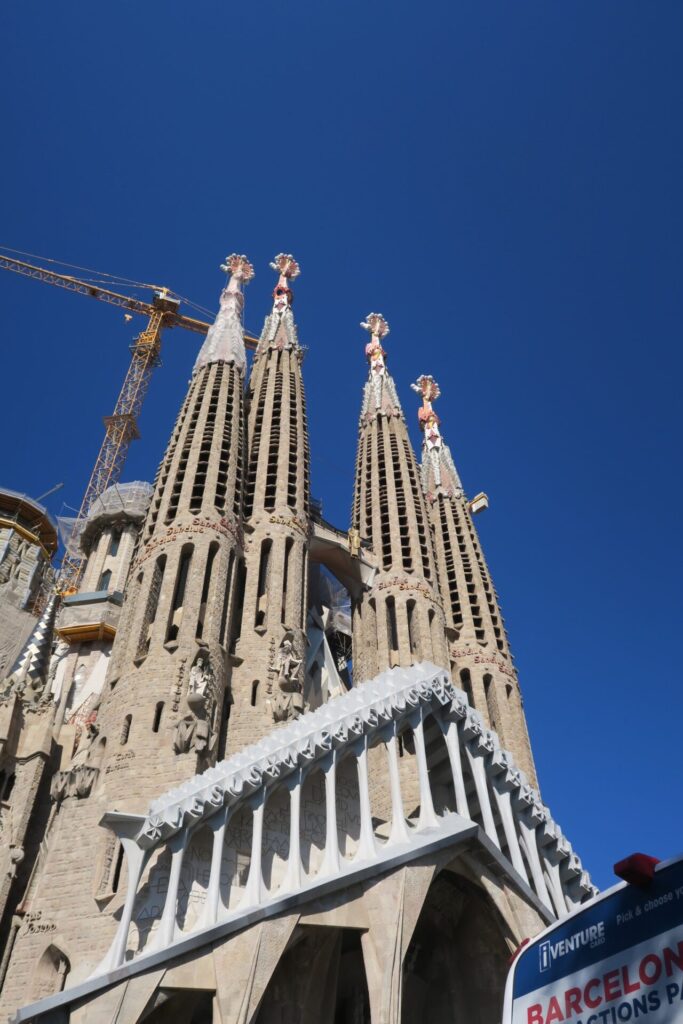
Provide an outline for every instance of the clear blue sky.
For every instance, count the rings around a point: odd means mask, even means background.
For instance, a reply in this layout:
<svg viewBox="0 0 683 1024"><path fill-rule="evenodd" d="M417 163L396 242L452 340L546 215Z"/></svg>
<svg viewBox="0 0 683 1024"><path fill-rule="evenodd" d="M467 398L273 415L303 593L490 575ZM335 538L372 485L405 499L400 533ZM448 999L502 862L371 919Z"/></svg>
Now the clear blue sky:
<svg viewBox="0 0 683 1024"><path fill-rule="evenodd" d="M407 385L423 372L433 372L443 388L439 411L468 493L487 490L492 508L477 520L516 653L544 799L600 885L610 884L612 862L636 849L667 857L683 848L678 805L681 740L680 336L683 217L683 4L678 0L374 2L131 2L101 5L75 0L68 4L6 3L0 12L3 75L2 244L170 287L213 310L224 279L217 266L229 251L246 252L258 271L247 292L246 324L259 331L275 278L266 263L278 251L293 252L302 265L294 306L306 357L314 493L322 497L327 518L347 525L366 339L357 324L372 309L390 321L389 358L416 444L415 397ZM127 363L132 328L118 310L4 273L0 273L0 329L3 336L0 483L38 495L60 480L66 485L49 503L54 513L78 503ZM125 478L152 479L186 386L199 339L171 330L141 419L142 439L132 449Z"/></svg>

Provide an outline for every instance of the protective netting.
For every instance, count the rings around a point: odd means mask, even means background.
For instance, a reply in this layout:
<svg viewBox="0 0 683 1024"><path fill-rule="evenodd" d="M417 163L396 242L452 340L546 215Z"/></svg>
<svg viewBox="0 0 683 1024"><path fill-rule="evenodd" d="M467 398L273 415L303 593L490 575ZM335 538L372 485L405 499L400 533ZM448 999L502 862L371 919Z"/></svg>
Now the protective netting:
<svg viewBox="0 0 683 1024"><path fill-rule="evenodd" d="M351 617L351 603L348 591L323 565L311 566L310 584L311 588L311 601L324 611L325 626L326 630L331 630L351 636L352 632Z"/></svg>
<svg viewBox="0 0 683 1024"><path fill-rule="evenodd" d="M78 558L82 556L81 541L83 533L89 523L101 516L114 516L123 514L135 519L144 519L153 491L152 485L143 481L133 481L128 483L116 484L106 490L94 501L86 518L59 516L57 520L60 539L68 555Z"/></svg>

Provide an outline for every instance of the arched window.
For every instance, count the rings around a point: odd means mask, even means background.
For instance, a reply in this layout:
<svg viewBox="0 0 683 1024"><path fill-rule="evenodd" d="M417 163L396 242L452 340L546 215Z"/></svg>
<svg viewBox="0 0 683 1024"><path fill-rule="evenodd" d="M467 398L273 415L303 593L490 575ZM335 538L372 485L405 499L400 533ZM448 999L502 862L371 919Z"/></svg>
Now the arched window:
<svg viewBox="0 0 683 1024"><path fill-rule="evenodd" d="M121 735L120 744L122 745L126 745L129 738L132 720L132 715L128 714L124 719Z"/></svg>
<svg viewBox="0 0 683 1024"><path fill-rule="evenodd" d="M164 702L159 702L156 704L152 728L153 733L158 733L160 726L163 711L164 707Z"/></svg>
<svg viewBox="0 0 683 1024"><path fill-rule="evenodd" d="M287 538L285 544L284 560L283 579L282 591L281 614L281 623L286 625L287 611L287 592L289 573L289 567L290 557L294 542L292 538Z"/></svg>
<svg viewBox="0 0 683 1024"><path fill-rule="evenodd" d="M420 653L416 628L415 617L416 601L413 599L409 599L406 604L407 621L410 650L411 655L419 661L420 659Z"/></svg>
<svg viewBox="0 0 683 1024"><path fill-rule="evenodd" d="M473 693L470 673L468 669L463 669L460 673L460 683L467 696L470 706L474 707Z"/></svg>
<svg viewBox="0 0 683 1024"><path fill-rule="evenodd" d="M168 643L177 640L182 620L186 586L193 552L193 545L185 545L182 550L178 567L172 605L170 610L166 638L164 642Z"/></svg>
<svg viewBox="0 0 683 1024"><path fill-rule="evenodd" d="M225 584L225 590L223 596L223 603L221 615L220 626L219 642L222 646L226 646L226 635L233 574L235 558L235 552L231 549L229 557L227 573Z"/></svg>
<svg viewBox="0 0 683 1024"><path fill-rule="evenodd" d="M15 775L12 771L8 776L3 789L2 798L5 802L8 802L12 793L14 787L15 781Z"/></svg>
<svg viewBox="0 0 683 1024"><path fill-rule="evenodd" d="M109 546L108 555L113 557L118 554L122 531L121 529L117 529L112 532Z"/></svg>
<svg viewBox="0 0 683 1024"><path fill-rule="evenodd" d="M119 842L112 879L111 890L112 894L118 891L123 864L124 852L123 845Z"/></svg>
<svg viewBox="0 0 683 1024"><path fill-rule="evenodd" d="M205 571L196 630L196 639L202 639L210 591L213 566L219 547L218 542L212 542L209 548L208 556Z"/></svg>
<svg viewBox="0 0 683 1024"><path fill-rule="evenodd" d="M108 591L110 584L112 575L112 571L109 569L102 572L100 576L97 588L98 591Z"/></svg>
<svg viewBox="0 0 683 1024"><path fill-rule="evenodd" d="M395 600L393 596L389 596L386 601L387 623L387 632L388 644L390 655L390 665L398 664L398 658L399 644Z"/></svg>
<svg viewBox="0 0 683 1024"><path fill-rule="evenodd" d="M251 706L255 708L256 704L258 695L259 684L259 680L253 680L251 688Z"/></svg>
<svg viewBox="0 0 683 1024"><path fill-rule="evenodd" d="M495 713L495 696L493 686L493 680L491 674L486 674L483 678L483 683L489 721L491 729L496 730L498 726Z"/></svg>
<svg viewBox="0 0 683 1024"><path fill-rule="evenodd" d="M265 626L268 602L268 584L270 560L272 547L272 540L268 539L262 542L260 556L257 596L254 623L255 627Z"/></svg>

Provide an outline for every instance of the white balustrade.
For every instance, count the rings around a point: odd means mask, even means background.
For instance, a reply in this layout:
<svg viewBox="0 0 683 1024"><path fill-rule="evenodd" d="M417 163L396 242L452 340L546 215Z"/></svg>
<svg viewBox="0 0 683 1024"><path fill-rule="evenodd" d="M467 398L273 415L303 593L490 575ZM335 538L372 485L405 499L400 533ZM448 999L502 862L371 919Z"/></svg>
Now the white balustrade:
<svg viewBox="0 0 683 1024"><path fill-rule="evenodd" d="M459 822L464 826L476 820L499 852L504 836L506 853L497 852L502 868L520 886L531 886L549 914L563 914L594 892L580 863L538 796L459 689L454 687L447 672L427 664L388 672L266 736L259 744L244 750L154 802L147 817L109 814L102 821L121 838L128 865L128 888L121 920L110 952L97 973L122 965L137 901L145 898L145 869L158 870L150 855L167 847L171 858L165 901L156 932L137 956L171 947L181 939L229 921L238 922L257 908L275 904L284 895L310 899L321 886L374 863L379 874L396 850L422 850L432 837L457 835ZM178 927L178 897L186 850L204 823L212 840L203 909L190 926ZM275 790L288 795L289 824L279 829L287 863L277 878L273 867L268 890L263 878L265 810L270 799L282 812L282 799L274 800ZM324 850L319 861L313 857L313 842L306 872L302 860L302 794L307 776L319 769L325 782L319 807L307 796L306 815L324 823ZM386 750L386 797L390 797L391 823L388 831L375 836L371 806L378 773L369 778L369 749L379 743ZM359 794L349 819L337 815L337 769L342 758L355 762ZM417 823L406 822L401 778L406 770L415 772L420 790ZM231 831L228 827L242 808L251 816L251 839L228 855ZM435 809L431 785L436 777L455 795L455 807L438 814ZM221 874L233 865L232 887L243 889L227 907L221 900ZM398 734L408 726L414 739L414 756L398 756ZM248 866L238 870L239 858L246 855L244 844L250 847ZM339 830L352 841L340 849ZM435 740L442 745L443 756L435 754Z"/></svg>

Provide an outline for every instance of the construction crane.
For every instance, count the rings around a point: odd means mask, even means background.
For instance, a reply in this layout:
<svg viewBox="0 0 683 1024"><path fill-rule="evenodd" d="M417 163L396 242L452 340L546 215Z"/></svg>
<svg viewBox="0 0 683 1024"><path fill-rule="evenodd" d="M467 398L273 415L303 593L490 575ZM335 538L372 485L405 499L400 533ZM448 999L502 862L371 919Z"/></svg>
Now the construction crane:
<svg viewBox="0 0 683 1024"><path fill-rule="evenodd" d="M161 336L164 328L179 327L204 336L210 327L208 323L180 313L180 299L169 288L146 285L152 292L152 302L147 302L115 292L69 275L61 274L0 253L0 268L120 307L132 314L148 316L147 324L130 346L131 360L113 414L104 418L105 435L79 509L76 523L86 518L95 500L107 489L120 479L130 443L139 437L138 420L153 371L160 364ZM65 550L58 578L57 592L64 595L77 591L84 567L84 560ZM256 347L257 339L245 333L245 345L252 350Z"/></svg>

